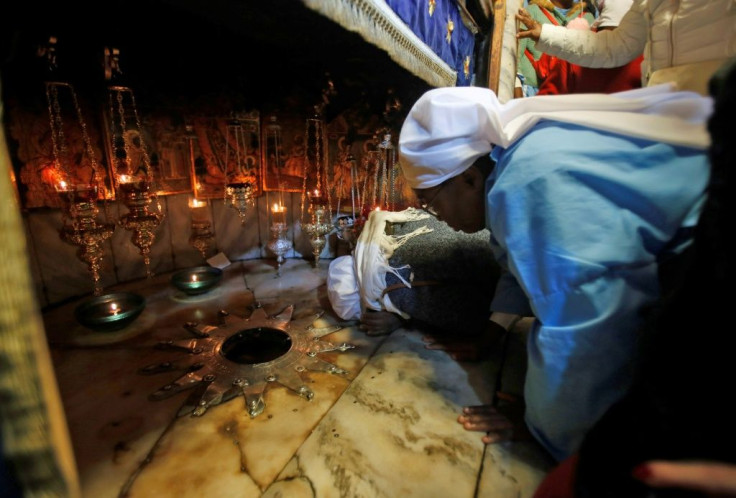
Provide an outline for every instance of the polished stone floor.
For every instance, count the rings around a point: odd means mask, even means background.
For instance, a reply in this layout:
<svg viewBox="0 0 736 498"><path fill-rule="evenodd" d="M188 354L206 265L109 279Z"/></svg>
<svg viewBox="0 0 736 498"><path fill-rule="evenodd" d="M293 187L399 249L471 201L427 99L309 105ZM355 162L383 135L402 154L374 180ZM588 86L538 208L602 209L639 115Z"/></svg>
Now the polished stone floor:
<svg viewBox="0 0 736 498"><path fill-rule="evenodd" d="M273 260L250 260L229 264L220 285L206 295L186 296L172 286L166 274L105 291L132 291L146 297L146 309L130 326L116 332L92 332L74 321L75 301L45 312L44 318L85 497L305 497L357 496L374 497L530 497L552 462L534 442L508 442L484 447L479 433L467 432L455 421L463 406L488 402L500 362L498 357L485 362L457 363L444 352L425 349L421 331L400 329L384 337L367 337L352 323L342 323L330 309L325 286L328 260L313 268L309 262L288 259L277 279ZM213 338L265 324L284 326L293 342L288 354L268 362L244 365L221 358L222 342L211 347ZM524 366L523 326L513 337L503 377L505 392L520 392ZM249 410L256 399L262 411L251 417ZM216 357L216 366L192 368ZM199 406L205 413L194 415Z"/></svg>

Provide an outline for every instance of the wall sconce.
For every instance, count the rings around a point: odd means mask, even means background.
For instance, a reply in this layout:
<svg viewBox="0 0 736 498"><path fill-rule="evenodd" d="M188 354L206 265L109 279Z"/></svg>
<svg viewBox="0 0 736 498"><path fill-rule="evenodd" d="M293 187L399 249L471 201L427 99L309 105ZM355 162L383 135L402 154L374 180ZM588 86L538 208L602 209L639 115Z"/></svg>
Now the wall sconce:
<svg viewBox="0 0 736 498"><path fill-rule="evenodd" d="M188 242L201 253L202 257L206 260L208 251L214 238L212 230L212 224L210 219L209 204L207 200L201 200L194 198L190 198L189 205L191 216L191 235Z"/></svg>

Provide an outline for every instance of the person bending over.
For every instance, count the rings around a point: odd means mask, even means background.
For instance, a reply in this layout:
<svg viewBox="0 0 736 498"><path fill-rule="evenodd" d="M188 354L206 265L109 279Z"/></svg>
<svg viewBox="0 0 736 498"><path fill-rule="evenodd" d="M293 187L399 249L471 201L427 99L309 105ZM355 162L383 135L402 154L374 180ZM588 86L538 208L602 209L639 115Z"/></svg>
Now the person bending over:
<svg viewBox="0 0 736 498"><path fill-rule="evenodd" d="M385 335L401 327L418 327L424 333L428 348L444 350L458 360L482 359L488 352L489 343L479 347L479 340L487 337L484 332L492 296L500 271L492 256L488 232L484 230L473 234L458 233L428 214L413 208L398 212L376 211L371 213L351 255L338 257L330 263L327 280L328 296L335 312L343 319L361 321L360 327L368 335Z"/></svg>
<svg viewBox="0 0 736 498"><path fill-rule="evenodd" d="M424 209L457 230L472 234L487 227L495 260L508 272L500 279L492 301L490 321L504 322L528 305L536 318L528 335L528 363L524 386L525 426L555 459L563 459L578 449L584 434L630 386L636 333L642 321L642 312L659 297L658 266L663 257L683 250L690 242L706 193L709 171L706 149L709 141L705 123L712 109L712 100L691 92L673 92L667 85L610 95L590 94L530 97L501 104L492 90L476 87L431 89L415 102L402 126L399 143L402 172ZM467 429L489 431L483 441L492 442L514 436L503 413L487 408L466 408L460 420Z"/></svg>

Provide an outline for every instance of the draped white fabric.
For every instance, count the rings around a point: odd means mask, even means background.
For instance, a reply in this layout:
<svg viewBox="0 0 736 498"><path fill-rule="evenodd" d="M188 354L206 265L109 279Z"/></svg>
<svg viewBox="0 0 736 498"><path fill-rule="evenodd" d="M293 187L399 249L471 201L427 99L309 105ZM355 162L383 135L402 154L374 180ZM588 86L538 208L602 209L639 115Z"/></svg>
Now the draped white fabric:
<svg viewBox="0 0 736 498"><path fill-rule="evenodd" d="M439 88L428 91L414 104L402 127L399 142L400 160L403 173L410 187L417 189L431 188L457 175L472 165L475 160L491 151L491 144L507 148L542 120L550 120L586 126L595 129L654 141L703 149L709 145L710 140L705 123L712 110L712 99L693 92L674 92L671 85L665 84L613 94L580 94L540 96L512 100L504 104L500 102L494 92L486 88L474 87Z"/></svg>

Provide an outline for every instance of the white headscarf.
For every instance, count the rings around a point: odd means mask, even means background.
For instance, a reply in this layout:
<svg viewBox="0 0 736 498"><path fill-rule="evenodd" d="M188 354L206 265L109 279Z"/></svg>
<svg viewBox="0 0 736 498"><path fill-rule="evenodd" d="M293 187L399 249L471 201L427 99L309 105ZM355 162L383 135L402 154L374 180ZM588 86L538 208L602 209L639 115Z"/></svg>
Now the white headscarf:
<svg viewBox="0 0 736 498"><path fill-rule="evenodd" d="M671 84L666 84L613 94L581 94L538 96L514 99L502 105L490 89L478 87L447 87L430 90L420 97L410 111L402 127L399 139L399 157L403 173L410 188L421 189L433 187L461 173L471 166L475 160L491 151L491 144L507 147L521 137L542 119L556 120L629 136L703 149L710 144L705 122L712 111L712 99L692 92L674 92Z"/></svg>
<svg viewBox="0 0 736 498"><path fill-rule="evenodd" d="M493 125L488 107L490 97L496 98L489 89L478 87L452 87L431 90L426 93L415 103L402 127L399 140L399 145L402 169L410 187L415 188L427 188L435 186L461 173L472 165L475 160L491 151L488 131Z"/></svg>

